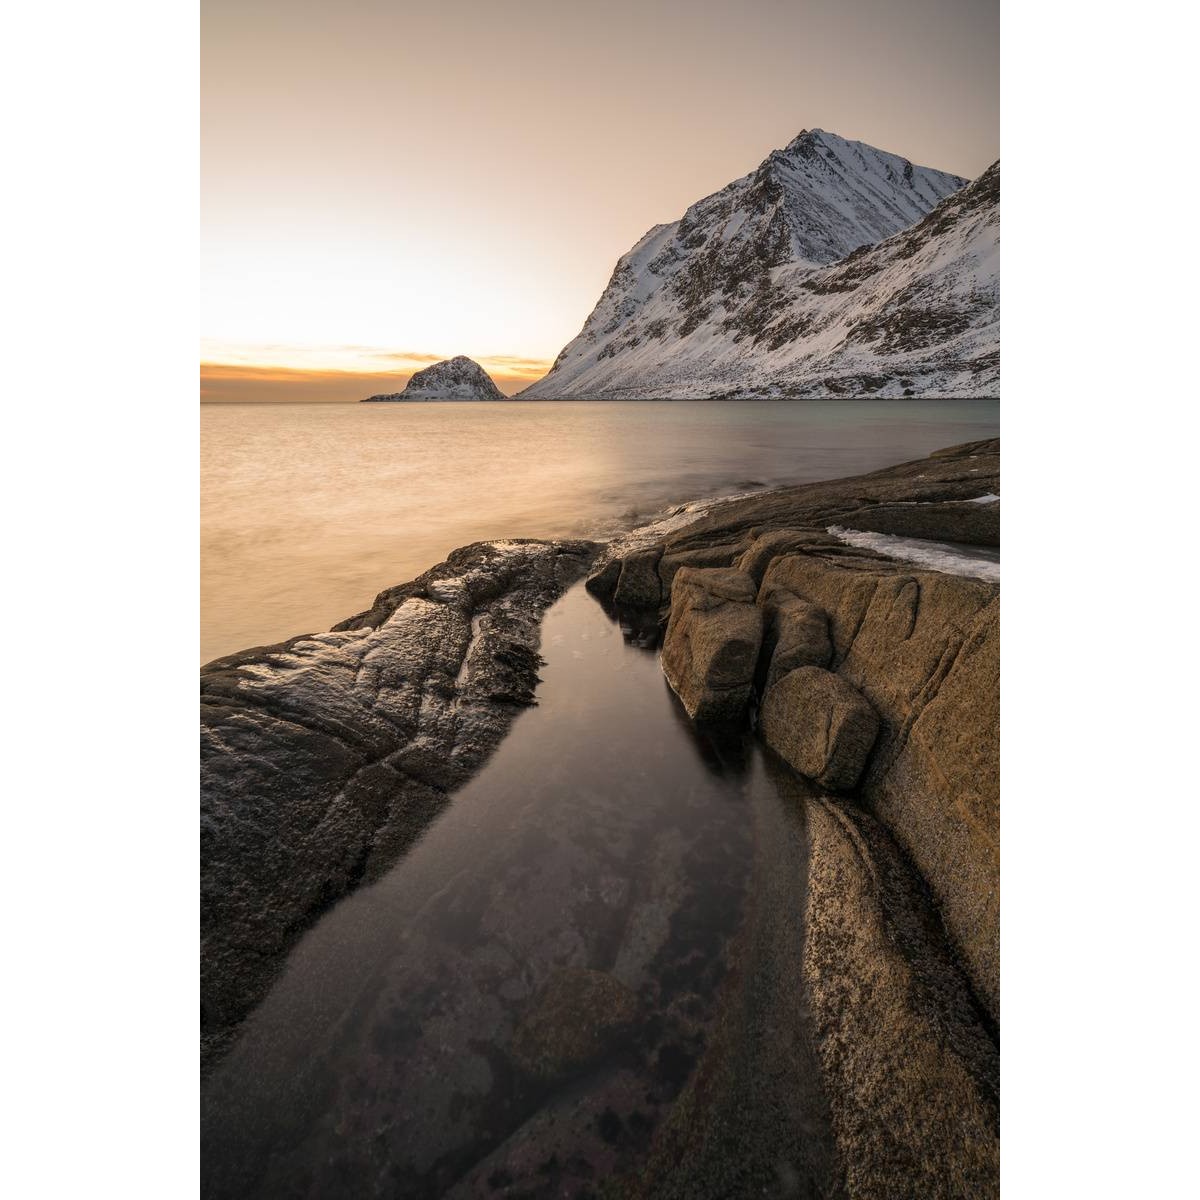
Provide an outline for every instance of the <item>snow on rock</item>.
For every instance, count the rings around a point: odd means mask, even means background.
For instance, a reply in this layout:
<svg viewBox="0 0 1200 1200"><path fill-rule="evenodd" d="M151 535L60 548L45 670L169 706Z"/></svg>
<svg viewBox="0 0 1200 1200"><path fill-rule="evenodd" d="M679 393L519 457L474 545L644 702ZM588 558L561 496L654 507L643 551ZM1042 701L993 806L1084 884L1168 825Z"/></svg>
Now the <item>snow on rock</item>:
<svg viewBox="0 0 1200 1200"><path fill-rule="evenodd" d="M999 583L1000 579L1000 563L991 559L973 556L954 547L933 541L848 529L834 525L826 531L846 544L936 571Z"/></svg>
<svg viewBox="0 0 1200 1200"><path fill-rule="evenodd" d="M366 398L365 402L398 402L448 400L504 400L503 396L486 371L470 358L461 355L437 363L413 374L403 392L377 395Z"/></svg>
<svg viewBox="0 0 1200 1200"><path fill-rule="evenodd" d="M998 394L998 163L973 183L815 129L770 155L755 171L692 206L678 222L654 227L622 259L580 334L562 350L548 375L520 394L525 398L727 398L864 396L969 396Z"/></svg>

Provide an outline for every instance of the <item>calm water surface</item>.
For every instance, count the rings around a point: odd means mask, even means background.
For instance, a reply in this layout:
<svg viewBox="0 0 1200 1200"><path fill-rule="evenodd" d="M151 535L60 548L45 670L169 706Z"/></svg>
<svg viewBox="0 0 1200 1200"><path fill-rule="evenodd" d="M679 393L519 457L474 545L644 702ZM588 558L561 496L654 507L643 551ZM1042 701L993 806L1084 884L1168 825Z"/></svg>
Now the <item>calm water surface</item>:
<svg viewBox="0 0 1200 1200"><path fill-rule="evenodd" d="M202 407L202 662L253 645L318 631L366 607L380 589L416 576L462 544L501 537L606 536L683 500L864 472L925 454L942 446L998 433L999 403L985 401L456 403L411 405L209 405Z"/></svg>
<svg viewBox="0 0 1200 1200"><path fill-rule="evenodd" d="M750 888L756 841L786 842L801 810L776 788L776 769L747 732L715 740L692 727L662 676L653 644L627 640L579 583L549 610L543 626L544 666L537 707L522 714L495 755L387 875L343 900L297 944L282 975L203 1088L204 1193L210 1200L489 1197L594 1196L600 1180L636 1167L704 1052ZM544 1081L526 1075L510 1049L524 1013L552 973L573 967L605 972L636 994L639 1014L630 1038L585 1071ZM816 1133L796 1136L795 1127L812 1127L816 1088L802 1069L754 1122L791 1121L779 1136L788 1174L807 1177ZM778 1054L777 1038L764 1036L748 1054L755 1079L767 1072L752 1053Z"/></svg>

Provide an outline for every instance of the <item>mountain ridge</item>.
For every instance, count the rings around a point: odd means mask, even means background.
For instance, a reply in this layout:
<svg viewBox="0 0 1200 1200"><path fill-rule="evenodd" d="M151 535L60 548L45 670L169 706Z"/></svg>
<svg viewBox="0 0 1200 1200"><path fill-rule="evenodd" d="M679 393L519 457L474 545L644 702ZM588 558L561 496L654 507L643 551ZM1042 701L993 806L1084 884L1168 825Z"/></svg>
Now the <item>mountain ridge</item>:
<svg viewBox="0 0 1200 1200"><path fill-rule="evenodd" d="M864 255L918 225L969 183L957 176L916 165L896 155L819 130L805 130L780 150L772 151L753 171L690 206L678 221L654 226L618 261L613 275L579 335L563 348L547 375L519 394L523 398L676 398L869 394L977 395L998 384L998 373L957 370L951 358L911 350L931 351L929 328L908 347L894 322L887 346L868 353L870 340L833 345L827 335L808 345L812 333L826 334L835 312L844 320L881 318L869 295L859 295L857 306L833 299L814 304L813 297L851 290L851 274L825 280L819 272ZM998 254L995 263L981 273L973 296L998 307ZM964 331L962 316L942 312L947 337ZM912 277L902 284L922 296L930 290ZM979 325L980 305L969 299L971 328ZM970 361L994 348L972 346ZM925 254L918 265L936 267Z"/></svg>

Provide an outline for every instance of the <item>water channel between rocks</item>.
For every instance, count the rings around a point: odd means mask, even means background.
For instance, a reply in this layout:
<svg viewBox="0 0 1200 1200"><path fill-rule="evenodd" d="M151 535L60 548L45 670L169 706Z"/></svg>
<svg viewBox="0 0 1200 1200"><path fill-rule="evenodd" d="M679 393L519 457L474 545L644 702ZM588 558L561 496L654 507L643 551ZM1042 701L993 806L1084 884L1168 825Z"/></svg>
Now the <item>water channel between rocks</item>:
<svg viewBox="0 0 1200 1200"><path fill-rule="evenodd" d="M537 707L522 714L494 756L387 875L340 902L295 947L282 974L204 1087L202 1120L206 1197L368 1197L600 1195L615 1176L644 1180L656 1157L676 1157L655 1195L700 1195L685 1177L702 1171L714 1194L821 1194L828 1152L824 1118L800 1026L804 865L804 786L787 778L748 733L715 740L693 729L663 679L651 639L624 634L578 583L546 614L542 635L543 669ZM547 981L574 967L603 972L637 996L632 1029L585 1064L538 1074L513 1052L514 1040ZM748 1173L736 1181L716 1179L706 1156ZM790 1010L793 1029L780 1029L778 1013ZM563 1022L592 1019L566 1007Z"/></svg>

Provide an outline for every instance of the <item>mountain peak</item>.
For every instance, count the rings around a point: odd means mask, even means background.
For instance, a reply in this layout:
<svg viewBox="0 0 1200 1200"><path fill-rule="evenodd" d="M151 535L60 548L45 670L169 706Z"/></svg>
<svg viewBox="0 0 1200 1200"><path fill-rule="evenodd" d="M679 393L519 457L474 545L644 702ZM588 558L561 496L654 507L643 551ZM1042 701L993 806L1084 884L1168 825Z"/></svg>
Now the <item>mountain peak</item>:
<svg viewBox="0 0 1200 1200"><path fill-rule="evenodd" d="M836 134L825 131L819 128L803 129L780 150L773 152L777 154L789 155L799 150L832 144L851 145L857 144Z"/></svg>
<svg viewBox="0 0 1200 1200"><path fill-rule="evenodd" d="M522 394L531 398L714 394L772 378L771 371L786 369L790 381L799 380L800 364L828 354L873 364L895 354L893 343L917 345L918 333L932 345L960 331L962 346L984 346L990 336L994 231L984 205L946 209L942 223L928 216L968 183L958 176L916 165L897 155L817 129L805 129L746 175L691 205L678 221L653 228L619 260L608 285L579 335L562 350L550 372ZM865 274L851 257L922 226L934 232L950 226L960 231L934 251L923 237L906 244L915 258L872 259L872 271L916 284L933 277L972 282L978 301L964 302L939 325L927 314L873 314L855 342L838 322L846 314L871 307L856 291ZM988 358L969 388L992 387ZM932 370L917 370L914 359L912 379L932 378ZM820 345L805 349L821 328ZM887 351L874 349L883 337Z"/></svg>

